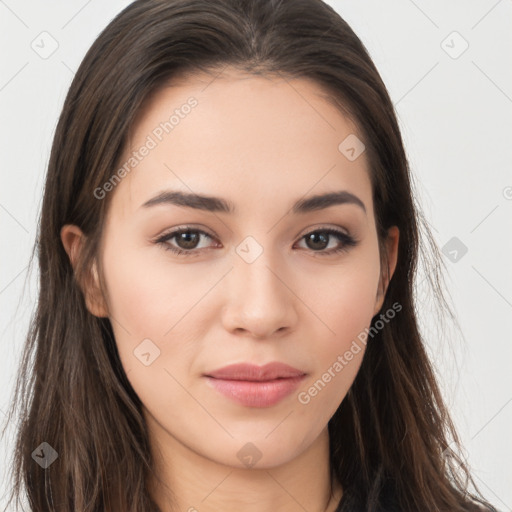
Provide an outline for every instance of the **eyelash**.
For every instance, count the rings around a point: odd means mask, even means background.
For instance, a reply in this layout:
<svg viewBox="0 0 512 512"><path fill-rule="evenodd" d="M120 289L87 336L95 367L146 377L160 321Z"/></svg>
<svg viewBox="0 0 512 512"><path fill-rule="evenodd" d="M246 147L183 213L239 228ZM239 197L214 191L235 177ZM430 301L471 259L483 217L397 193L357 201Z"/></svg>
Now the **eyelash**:
<svg viewBox="0 0 512 512"><path fill-rule="evenodd" d="M331 228L320 228L307 233L300 238L301 241L308 236L315 233L324 233L335 236L343 243L340 247L326 251L322 250L317 251L311 250L310 251L319 256L328 256L348 251L352 247L356 246L358 242L355 238L341 231ZM177 255L182 255L186 257L192 257L203 251L205 249L193 249L187 250L174 247L168 243L168 241L183 233L198 233L213 239L213 237L208 233L199 229L184 227L163 235L156 240L155 243L161 245L164 249L172 252Z"/></svg>

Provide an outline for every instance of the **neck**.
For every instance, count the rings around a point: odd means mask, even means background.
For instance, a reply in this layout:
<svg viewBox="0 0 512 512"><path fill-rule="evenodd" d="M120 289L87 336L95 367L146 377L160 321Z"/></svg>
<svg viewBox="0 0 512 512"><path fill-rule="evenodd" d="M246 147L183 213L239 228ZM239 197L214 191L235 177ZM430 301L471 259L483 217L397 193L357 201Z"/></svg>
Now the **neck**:
<svg viewBox="0 0 512 512"><path fill-rule="evenodd" d="M327 427L307 449L291 460L278 466L263 468L239 468L225 465L203 456L184 445L154 421L150 414L146 415L149 430L152 434L150 441L155 470L158 480L154 478L149 480L149 491L162 512L216 512L220 510L224 512L261 512L261 510L271 510L275 512L293 512L306 510L310 512L334 512L341 498L342 490L338 482L333 482L331 494L331 485L329 461L329 437Z"/></svg>

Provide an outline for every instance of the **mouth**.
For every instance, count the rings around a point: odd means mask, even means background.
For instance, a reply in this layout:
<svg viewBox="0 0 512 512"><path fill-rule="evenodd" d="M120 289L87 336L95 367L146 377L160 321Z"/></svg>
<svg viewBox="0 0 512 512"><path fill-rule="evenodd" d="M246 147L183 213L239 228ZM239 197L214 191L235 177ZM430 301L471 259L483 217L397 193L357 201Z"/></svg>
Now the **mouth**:
<svg viewBox="0 0 512 512"><path fill-rule="evenodd" d="M306 377L306 373L283 363L270 363L261 367L250 364L238 364L228 366L204 375L211 387L229 399L247 407L263 408L275 405L293 392Z"/></svg>

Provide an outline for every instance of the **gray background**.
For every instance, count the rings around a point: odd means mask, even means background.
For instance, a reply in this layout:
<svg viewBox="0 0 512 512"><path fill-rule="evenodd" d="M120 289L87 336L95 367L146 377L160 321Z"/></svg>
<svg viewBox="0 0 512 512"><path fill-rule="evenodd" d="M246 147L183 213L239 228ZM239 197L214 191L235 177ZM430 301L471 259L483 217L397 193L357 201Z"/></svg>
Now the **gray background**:
<svg viewBox="0 0 512 512"><path fill-rule="evenodd" d="M394 101L414 176L414 188L446 263L446 284L461 330L449 322L443 323L420 274L417 284L421 325L440 378L445 397L460 433L476 480L482 491L500 510L512 511L512 413L511 340L512 278L511 262L512 204L511 140L512 124L512 71L510 60L512 45L512 0L414 2L410 0L334 1L328 2L343 16L366 45L380 72ZM8 406L30 314L37 298L37 269L28 277L27 266L35 235L44 175L56 122L69 84L83 56L99 32L129 1L33 1L0 0L0 78L1 146L0 229L1 251L0 282L0 418ZM12 430L0 446L0 483L8 479L12 443Z"/></svg>

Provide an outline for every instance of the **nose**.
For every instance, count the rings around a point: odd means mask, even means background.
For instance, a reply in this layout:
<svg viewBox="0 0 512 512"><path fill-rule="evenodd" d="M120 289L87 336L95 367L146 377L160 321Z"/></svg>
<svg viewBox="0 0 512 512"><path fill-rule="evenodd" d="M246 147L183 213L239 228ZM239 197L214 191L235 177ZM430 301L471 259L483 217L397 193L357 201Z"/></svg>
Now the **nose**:
<svg viewBox="0 0 512 512"><path fill-rule="evenodd" d="M234 334L245 334L260 339L267 339L294 330L298 319L297 308L299 300L293 291L293 285L290 273L283 270L283 266L277 266L264 251L255 261L249 263L234 255L234 268L227 276L227 297L223 307L222 320L225 329Z"/></svg>

